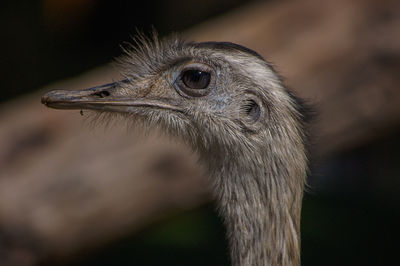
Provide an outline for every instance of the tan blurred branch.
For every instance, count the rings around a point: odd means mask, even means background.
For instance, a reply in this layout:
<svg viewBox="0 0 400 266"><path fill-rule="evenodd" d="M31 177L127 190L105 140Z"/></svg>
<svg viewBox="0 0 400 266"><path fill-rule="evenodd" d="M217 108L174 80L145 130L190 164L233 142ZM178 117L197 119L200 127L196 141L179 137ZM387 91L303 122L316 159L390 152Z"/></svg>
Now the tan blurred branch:
<svg viewBox="0 0 400 266"><path fill-rule="evenodd" d="M29 263L41 256L54 255L67 256L81 249L94 246L135 230L171 212L192 208L209 200L205 179L195 161L195 157L184 145L174 143L165 137L145 140L135 134L122 131L117 127L111 130L88 129L78 112L56 111L41 107L39 95L32 95L0 107L0 258L6 254L10 265L23 258ZM191 40L220 40L237 42L257 51L275 64L279 72L287 78L287 84L301 96L316 104L319 115L314 130L317 137L315 153L321 155L342 151L364 143L399 125L400 113L400 72L400 5L398 1L329 1L306 0L302 1L281 1L254 4L203 24L186 32ZM101 84L118 78L118 74L107 66L67 81L52 85L52 87L78 89Z"/></svg>

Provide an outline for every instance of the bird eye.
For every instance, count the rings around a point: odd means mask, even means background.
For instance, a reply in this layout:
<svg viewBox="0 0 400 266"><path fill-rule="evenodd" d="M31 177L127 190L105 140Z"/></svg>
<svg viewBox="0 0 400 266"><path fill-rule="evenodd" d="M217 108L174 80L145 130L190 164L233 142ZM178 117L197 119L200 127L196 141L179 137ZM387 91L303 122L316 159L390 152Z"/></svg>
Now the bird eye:
<svg viewBox="0 0 400 266"><path fill-rule="evenodd" d="M183 73L182 78L183 83L189 88L192 89L199 90L204 89L209 85L211 78L211 77L210 73L203 71L195 69L191 70L188 70Z"/></svg>
<svg viewBox="0 0 400 266"><path fill-rule="evenodd" d="M201 97L205 96L210 93L211 90L214 86L216 80L215 77L215 72L213 68L208 65L200 63L191 63L184 66L184 67L180 72L174 83L178 93L182 96L187 97Z"/></svg>

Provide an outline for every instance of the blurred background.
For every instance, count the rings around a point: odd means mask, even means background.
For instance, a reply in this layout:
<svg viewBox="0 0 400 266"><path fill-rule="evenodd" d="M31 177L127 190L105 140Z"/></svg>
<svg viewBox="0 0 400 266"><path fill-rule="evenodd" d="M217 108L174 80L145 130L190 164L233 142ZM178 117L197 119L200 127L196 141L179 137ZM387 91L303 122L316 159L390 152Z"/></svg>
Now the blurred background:
<svg viewBox="0 0 400 266"><path fill-rule="evenodd" d="M23 0L15 1L5 0L1 6L2 50L1 71L3 75L2 84L3 92L0 99L3 101L42 87L50 82L75 75L101 64L108 63L121 53L120 45L134 36L137 30L148 32L153 25L161 35L178 32L212 17L249 2L244 0L218 1L205 0L200 3L196 2L175 0L169 1L137 1L119 0L115 1L97 0Z"/></svg>
<svg viewBox="0 0 400 266"><path fill-rule="evenodd" d="M0 148L0 265L2 255L10 265L60 264L65 265L229 265L228 252L223 228L203 183L201 170L194 166L188 170L177 164L185 153L162 143L152 153L138 144L134 150L124 150L128 137L101 147L109 138L86 132L83 118L76 112L61 112L40 107L40 95L52 87L78 89L101 84L105 81L117 79L116 70L107 64L121 53L120 45L129 40L138 31L149 32L154 25L162 37L177 31L192 40L221 40L237 42L257 51L273 63L291 88L314 106L317 114L312 129L312 170L302 212L302 265L396 265L400 232L400 87L400 6L398 1L353 0L349 1L260 1L242 0L204 1L52 0L3 0L0 10L1 43ZM132 198L110 199L104 206L99 199L89 199L96 207L96 212L78 210L85 201L83 185L70 176L96 182L96 167L102 163L108 176L127 176L133 170L139 183L146 182L146 172L137 170L141 165L112 164L101 152L118 153L119 162L129 162L129 155L145 158L148 163L156 162L169 176L168 183L181 182L185 183L168 191L154 182L137 192L133 189ZM128 204L126 209L108 217L108 205L135 200L139 207ZM171 155L171 148L176 160L164 162L165 154ZM188 175L193 177L194 182L182 181ZM100 196L109 193L100 189ZM66 197L59 203L59 194Z"/></svg>

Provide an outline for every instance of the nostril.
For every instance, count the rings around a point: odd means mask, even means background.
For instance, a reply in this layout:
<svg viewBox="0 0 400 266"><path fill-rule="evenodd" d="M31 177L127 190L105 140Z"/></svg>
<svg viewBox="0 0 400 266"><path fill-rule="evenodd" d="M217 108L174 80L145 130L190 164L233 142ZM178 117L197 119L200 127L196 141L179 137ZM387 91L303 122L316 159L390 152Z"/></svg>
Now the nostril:
<svg viewBox="0 0 400 266"><path fill-rule="evenodd" d="M103 91L101 92L103 96L110 96L110 93L109 92L105 90L106 91Z"/></svg>
<svg viewBox="0 0 400 266"><path fill-rule="evenodd" d="M97 96L101 98L103 98L109 96L110 96L110 95L109 91L105 90L97 92L96 92L91 95L96 96Z"/></svg>

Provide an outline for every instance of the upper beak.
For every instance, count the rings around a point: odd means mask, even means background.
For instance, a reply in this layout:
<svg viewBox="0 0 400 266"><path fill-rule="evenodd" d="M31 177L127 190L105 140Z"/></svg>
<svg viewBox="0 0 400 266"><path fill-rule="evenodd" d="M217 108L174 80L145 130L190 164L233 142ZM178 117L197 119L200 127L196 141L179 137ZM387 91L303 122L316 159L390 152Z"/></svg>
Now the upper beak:
<svg viewBox="0 0 400 266"><path fill-rule="evenodd" d="M49 107L59 109L89 109L106 111L127 112L133 111L136 107L149 107L182 111L182 109L177 104L172 101L165 98L153 98L147 94L141 96L139 92L133 96L127 95L125 86L129 83L129 79L121 81L78 91L56 90L51 91L42 96L41 101L43 104Z"/></svg>

